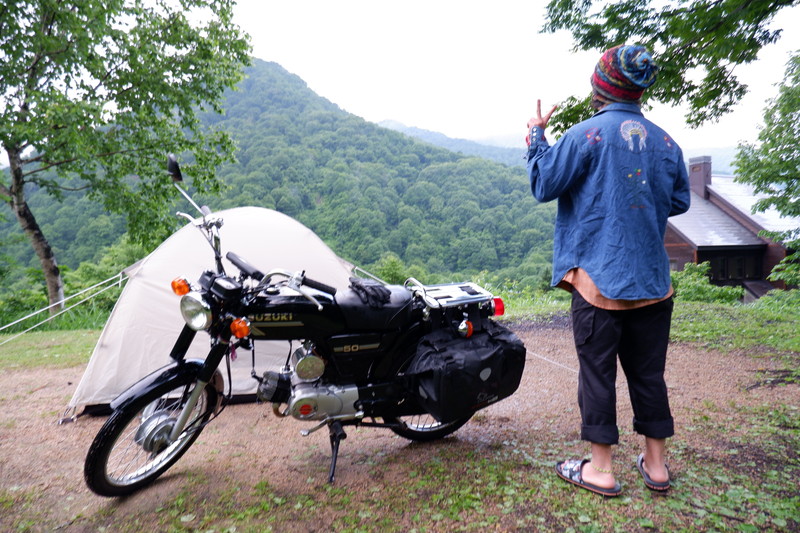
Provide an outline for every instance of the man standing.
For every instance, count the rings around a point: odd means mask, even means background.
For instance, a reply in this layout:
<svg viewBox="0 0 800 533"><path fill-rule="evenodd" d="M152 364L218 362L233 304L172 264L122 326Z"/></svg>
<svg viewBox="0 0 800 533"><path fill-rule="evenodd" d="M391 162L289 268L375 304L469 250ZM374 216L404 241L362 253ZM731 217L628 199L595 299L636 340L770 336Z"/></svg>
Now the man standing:
<svg viewBox="0 0 800 533"><path fill-rule="evenodd" d="M591 78L593 91L592 106L598 111L593 117L570 128L551 148L543 133L555 107L543 118L540 100L537 104L537 116L529 120L528 172L534 197L541 202L559 200L554 241L553 284L571 292L573 331L579 363L578 402L582 418L581 439L591 442L591 460L569 460L557 464L556 473L566 481L605 496L618 496L622 490L612 470L612 446L619 442L616 414L616 391L617 357L626 375L634 416L632 429L645 437L645 451L637 458L637 467L649 489L663 491L671 486L665 460L666 439L675 434L664 373L673 302L668 259L663 243L668 217L688 211L690 199L688 178L681 149L661 128L644 118L639 105L643 91L655 82L657 69L650 54L642 46L622 45L609 49L602 55Z"/></svg>

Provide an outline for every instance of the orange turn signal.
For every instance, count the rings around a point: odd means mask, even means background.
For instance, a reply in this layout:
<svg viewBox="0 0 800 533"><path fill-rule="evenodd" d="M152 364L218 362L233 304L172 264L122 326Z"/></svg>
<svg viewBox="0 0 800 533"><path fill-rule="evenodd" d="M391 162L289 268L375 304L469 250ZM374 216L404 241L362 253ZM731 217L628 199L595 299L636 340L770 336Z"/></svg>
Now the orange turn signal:
<svg viewBox="0 0 800 533"><path fill-rule="evenodd" d="M184 278L175 278L171 283L171 288L175 295L182 296L189 293L191 289L190 283Z"/></svg>
<svg viewBox="0 0 800 533"><path fill-rule="evenodd" d="M469 338L473 335L474 330L474 326L472 322L466 319L464 319L459 325L457 329L458 332L462 337Z"/></svg>
<svg viewBox="0 0 800 533"><path fill-rule="evenodd" d="M242 338L247 337L250 333L250 325L249 321L245 318L236 318L231 322L230 329L232 334L237 338Z"/></svg>
<svg viewBox="0 0 800 533"><path fill-rule="evenodd" d="M473 335L474 329L473 323L470 321L466 321L466 325L467 329L466 334L466 338L470 338Z"/></svg>

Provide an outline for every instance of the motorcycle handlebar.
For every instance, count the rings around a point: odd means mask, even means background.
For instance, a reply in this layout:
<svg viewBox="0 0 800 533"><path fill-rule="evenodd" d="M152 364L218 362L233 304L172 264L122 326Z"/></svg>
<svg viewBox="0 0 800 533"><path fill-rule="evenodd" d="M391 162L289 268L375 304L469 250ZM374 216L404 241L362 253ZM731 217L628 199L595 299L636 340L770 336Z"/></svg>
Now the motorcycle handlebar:
<svg viewBox="0 0 800 533"><path fill-rule="evenodd" d="M259 281L264 280L265 274L248 263L242 258L233 252L228 252L225 257L242 272ZM329 286L328 285L306 277L302 277L302 284L311 288L324 292L333 296L336 294L336 288Z"/></svg>
<svg viewBox="0 0 800 533"><path fill-rule="evenodd" d="M332 296L336 294L336 288L327 285L309 278L305 277L303 281L303 284L309 287L326 293L332 295Z"/></svg>
<svg viewBox="0 0 800 533"><path fill-rule="evenodd" d="M252 266L239 256L233 252L229 252L225 255L227 259L242 272L259 281L263 279L265 275L259 270Z"/></svg>

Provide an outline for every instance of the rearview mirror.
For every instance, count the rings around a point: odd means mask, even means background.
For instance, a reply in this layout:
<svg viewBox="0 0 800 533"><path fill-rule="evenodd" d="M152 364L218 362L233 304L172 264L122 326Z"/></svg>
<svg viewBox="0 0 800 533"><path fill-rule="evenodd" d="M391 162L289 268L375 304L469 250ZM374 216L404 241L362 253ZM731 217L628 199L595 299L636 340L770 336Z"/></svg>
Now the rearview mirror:
<svg viewBox="0 0 800 533"><path fill-rule="evenodd" d="M168 160L167 169L172 178L172 182L182 182L182 175L180 169L180 167L174 154L168 154Z"/></svg>

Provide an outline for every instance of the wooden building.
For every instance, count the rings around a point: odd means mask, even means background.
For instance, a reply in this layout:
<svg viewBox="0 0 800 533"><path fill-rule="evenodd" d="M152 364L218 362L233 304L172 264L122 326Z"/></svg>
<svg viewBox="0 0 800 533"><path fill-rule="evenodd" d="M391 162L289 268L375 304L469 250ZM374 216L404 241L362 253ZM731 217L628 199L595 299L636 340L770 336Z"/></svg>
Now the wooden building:
<svg viewBox="0 0 800 533"><path fill-rule="evenodd" d="M712 175L711 157L705 156L689 159L689 173L691 192L691 207L687 213L669 219L665 240L665 244L672 268L681 271L685 263L710 262L712 282L722 285L742 285L746 290L745 300L757 298L773 288L785 288L781 282L772 283L766 280L773 267L787 255L787 249L781 245L758 235L761 230L784 231L800 226L800 219L793 217L782 217L773 209L760 213L752 213L752 207L759 198L749 185L735 182L733 176Z"/></svg>

